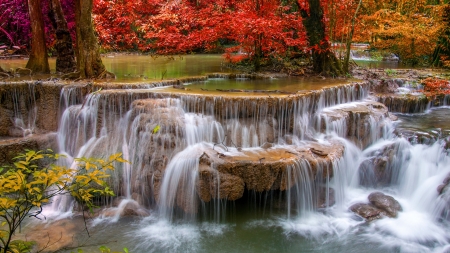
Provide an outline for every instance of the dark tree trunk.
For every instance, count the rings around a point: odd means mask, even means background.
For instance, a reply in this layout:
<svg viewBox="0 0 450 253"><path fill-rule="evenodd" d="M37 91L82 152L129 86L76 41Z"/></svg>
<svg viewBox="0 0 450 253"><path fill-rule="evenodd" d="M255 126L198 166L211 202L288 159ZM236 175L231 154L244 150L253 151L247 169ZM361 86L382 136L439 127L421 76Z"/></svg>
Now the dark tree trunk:
<svg viewBox="0 0 450 253"><path fill-rule="evenodd" d="M50 71L45 40L44 26L43 17L41 9L41 0L28 0L28 4L31 23L32 32L31 45L31 52L30 57L25 67L33 71L33 73L49 73Z"/></svg>
<svg viewBox="0 0 450 253"><path fill-rule="evenodd" d="M261 66L262 50L262 44L261 46L262 40L262 34L258 34L256 40L255 38L254 47L255 53L253 61L255 71L259 71ZM257 11L258 15L262 15L260 13L261 5L260 0L256 0L255 5L255 10Z"/></svg>
<svg viewBox="0 0 450 253"><path fill-rule="evenodd" d="M99 51L98 41L95 35L92 20L92 14L93 0L75 0L75 16L76 24L77 46L76 54L77 58L77 68L80 73L80 78L103 78L108 74L102 62Z"/></svg>
<svg viewBox="0 0 450 253"><path fill-rule="evenodd" d="M313 70L317 73L336 76L342 75L342 70L339 61L335 55L331 50L331 46L325 35L325 25L323 21L323 10L320 4L320 0L309 0L309 14L306 10L302 10L301 13L308 38L309 44L312 48Z"/></svg>
<svg viewBox="0 0 450 253"><path fill-rule="evenodd" d="M445 25L445 27L438 39L438 41L432 57L432 66L439 67L441 67L443 64L442 60L447 60L447 62L450 58L450 5L446 5L444 8L443 12L442 21Z"/></svg>
<svg viewBox="0 0 450 253"><path fill-rule="evenodd" d="M52 0L50 1L52 16L54 20L54 27L56 31L56 43L55 48L57 52L56 67L56 72L67 73L76 71L76 66L75 55L72 40L62 8L59 0Z"/></svg>

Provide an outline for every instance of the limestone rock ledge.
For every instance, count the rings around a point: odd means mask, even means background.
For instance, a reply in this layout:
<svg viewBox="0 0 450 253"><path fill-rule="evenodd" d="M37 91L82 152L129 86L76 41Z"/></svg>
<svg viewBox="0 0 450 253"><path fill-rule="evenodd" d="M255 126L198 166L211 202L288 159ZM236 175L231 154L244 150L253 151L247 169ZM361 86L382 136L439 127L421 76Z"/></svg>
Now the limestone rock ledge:
<svg viewBox="0 0 450 253"><path fill-rule="evenodd" d="M42 150L50 148L55 151L58 150L57 137L56 133L48 133L50 134L35 135L37 134L30 135L26 137L20 138L14 137L4 138L6 137L0 138L0 165L11 165L14 161L14 157L21 153L25 152L26 149L37 150Z"/></svg>
<svg viewBox="0 0 450 253"><path fill-rule="evenodd" d="M333 177L333 162L343 156L344 148L340 143L336 142L325 144L321 144L314 142L305 142L304 146L286 146L274 147L266 149L249 149L245 150L221 153L213 149L205 150L200 158L199 175L199 179L197 185L197 193L202 201L207 202L214 198L232 200L236 200L242 197L245 189L258 192L273 190L278 190L285 191L298 184L302 184L302 179L319 182L323 182L328 177Z"/></svg>
<svg viewBox="0 0 450 253"><path fill-rule="evenodd" d="M390 115L386 106L381 103L367 100L367 101L348 103L324 109L322 113L321 112L320 125L321 129L329 132L333 131L337 133L342 137L350 139L357 145L361 147L366 147L378 139L378 138L382 133L387 120L396 120L395 117Z"/></svg>

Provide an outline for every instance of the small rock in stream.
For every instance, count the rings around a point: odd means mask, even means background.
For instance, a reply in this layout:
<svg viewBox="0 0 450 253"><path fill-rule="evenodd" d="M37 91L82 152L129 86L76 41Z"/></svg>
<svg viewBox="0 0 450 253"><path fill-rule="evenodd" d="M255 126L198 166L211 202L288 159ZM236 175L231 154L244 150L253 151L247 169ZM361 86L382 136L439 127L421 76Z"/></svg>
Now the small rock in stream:
<svg viewBox="0 0 450 253"><path fill-rule="evenodd" d="M402 211L402 208L398 201L396 200L392 197L388 195L386 195L380 192L374 192L369 195L369 201L376 207L386 212L386 215L393 218L397 217L399 211Z"/></svg>

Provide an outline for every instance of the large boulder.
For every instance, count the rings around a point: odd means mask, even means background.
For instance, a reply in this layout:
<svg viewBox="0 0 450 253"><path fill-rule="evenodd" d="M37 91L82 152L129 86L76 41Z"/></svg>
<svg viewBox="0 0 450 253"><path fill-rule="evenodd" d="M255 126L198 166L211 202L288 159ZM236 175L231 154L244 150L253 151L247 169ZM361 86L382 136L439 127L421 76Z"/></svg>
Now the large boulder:
<svg viewBox="0 0 450 253"><path fill-rule="evenodd" d="M375 149L370 150L365 152L366 159L363 161L361 163L358 170L361 185L367 187L384 187L396 182L399 172L397 168L398 164L403 162L408 159L409 153L402 153L401 142L395 142Z"/></svg>

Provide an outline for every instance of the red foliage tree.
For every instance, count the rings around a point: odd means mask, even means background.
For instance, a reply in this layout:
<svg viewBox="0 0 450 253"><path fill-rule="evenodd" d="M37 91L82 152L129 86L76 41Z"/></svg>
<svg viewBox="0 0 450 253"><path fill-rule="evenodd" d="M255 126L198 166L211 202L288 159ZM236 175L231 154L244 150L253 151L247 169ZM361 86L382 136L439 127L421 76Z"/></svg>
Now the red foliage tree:
<svg viewBox="0 0 450 253"><path fill-rule="evenodd" d="M27 0L2 0L0 3L0 42L11 45L29 48L31 39L31 24L28 9L28 4ZM54 29L51 22L49 14L50 12L50 0L42 0L41 6L44 22L47 47L52 48L55 42ZM74 29L75 25L74 18L74 7L73 0L60 0L70 31L74 37L75 32Z"/></svg>
<svg viewBox="0 0 450 253"><path fill-rule="evenodd" d="M423 80L422 81L423 89L418 91L425 93L424 94L429 98L435 98L436 96L450 94L450 84L448 80L430 77Z"/></svg>
<svg viewBox="0 0 450 253"><path fill-rule="evenodd" d="M299 13L288 11L290 7L281 5L280 1L275 0L257 1L242 0L238 1L224 0L220 1L183 1L169 2L160 6L158 13L150 17L147 23L143 23L141 28L145 33L145 38L151 42L145 49L164 54L185 53L200 50L211 51L223 50L223 41L235 46L225 49L227 58L233 61L249 58L258 66L261 59L270 58L280 58L288 55L290 51L303 49L306 44L305 34Z"/></svg>
<svg viewBox="0 0 450 253"><path fill-rule="evenodd" d="M139 49L142 50L146 48L146 44L147 42L141 29L141 26L149 21L151 17L156 14L160 6L160 1L145 0L129 1L116 1L94 0L93 13L93 17L100 44L107 50L122 50L131 49L135 50Z"/></svg>

